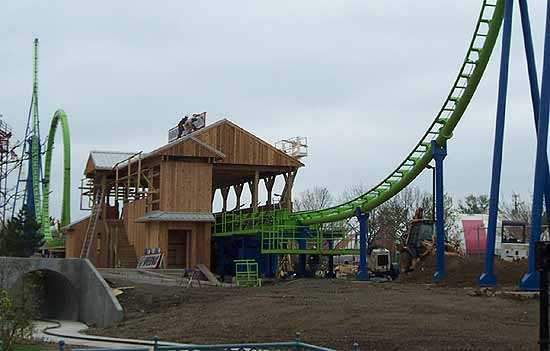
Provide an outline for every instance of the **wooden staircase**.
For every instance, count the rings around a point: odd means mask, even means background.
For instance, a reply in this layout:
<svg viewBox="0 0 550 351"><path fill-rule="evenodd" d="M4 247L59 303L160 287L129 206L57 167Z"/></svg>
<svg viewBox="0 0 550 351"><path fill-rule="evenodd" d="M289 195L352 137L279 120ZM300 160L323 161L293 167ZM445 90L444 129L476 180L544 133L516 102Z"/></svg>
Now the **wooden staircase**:
<svg viewBox="0 0 550 351"><path fill-rule="evenodd" d="M122 220L116 219L118 220L110 220L106 223L108 224L110 233L117 238L116 247L116 253L115 264L117 268L136 268L138 261L134 246L129 242L126 231L124 223Z"/></svg>
<svg viewBox="0 0 550 351"><path fill-rule="evenodd" d="M82 259L89 258L90 250L92 244L95 236L96 227L100 217L102 211L104 200L104 196L102 191L98 189L94 193L93 204L84 242L82 246L80 257Z"/></svg>

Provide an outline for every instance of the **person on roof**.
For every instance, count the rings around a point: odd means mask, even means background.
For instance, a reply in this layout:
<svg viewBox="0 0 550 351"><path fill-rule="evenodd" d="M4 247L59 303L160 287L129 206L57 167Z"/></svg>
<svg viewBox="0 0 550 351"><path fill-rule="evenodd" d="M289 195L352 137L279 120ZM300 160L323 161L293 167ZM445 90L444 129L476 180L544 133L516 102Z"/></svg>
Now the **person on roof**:
<svg viewBox="0 0 550 351"><path fill-rule="evenodd" d="M185 115L180 121L177 126L178 128L178 134L177 138L178 138L182 137L185 129L185 124L187 123L188 119L187 115L186 117Z"/></svg>

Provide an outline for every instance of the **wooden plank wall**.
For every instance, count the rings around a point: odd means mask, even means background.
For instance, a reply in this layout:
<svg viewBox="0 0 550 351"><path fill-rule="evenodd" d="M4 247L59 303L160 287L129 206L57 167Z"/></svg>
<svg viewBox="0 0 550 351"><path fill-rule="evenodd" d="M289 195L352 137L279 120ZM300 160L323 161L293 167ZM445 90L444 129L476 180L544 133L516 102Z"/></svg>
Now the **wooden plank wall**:
<svg viewBox="0 0 550 351"><path fill-rule="evenodd" d="M110 238L105 229L105 223L103 220L99 220L96 226L94 237L91 245L88 259L93 263L95 267L103 268L108 266L108 257L109 253L108 248ZM89 218L76 224L71 231L66 231L66 258L80 258L82 247L84 242L89 221ZM98 234L101 234L101 244L100 251L98 251Z"/></svg>
<svg viewBox="0 0 550 351"><path fill-rule="evenodd" d="M200 133L195 137L225 154L225 158L221 159L217 163L252 165L277 166L289 166L300 167L300 162L285 154L266 142L251 134L231 123L227 121L215 127L206 130L202 133Z"/></svg>
<svg viewBox="0 0 550 351"><path fill-rule="evenodd" d="M89 217L76 224L73 227L70 231L65 231L66 237L66 258L79 258L84 240L87 228L89 221Z"/></svg>
<svg viewBox="0 0 550 351"><path fill-rule="evenodd" d="M211 213L212 209L212 164L199 162L168 161L161 163L160 210L164 211L187 212L202 212Z"/></svg>
<svg viewBox="0 0 550 351"><path fill-rule="evenodd" d="M168 252L168 231L175 230L187 231L186 252L186 267L196 267L197 264L201 263L210 268L211 250L211 223L193 222L166 222L160 224L160 231L163 239L162 242L165 248L161 247L162 252ZM167 257L164 263L165 267L167 267Z"/></svg>
<svg viewBox="0 0 550 351"><path fill-rule="evenodd" d="M216 158L220 156L216 151L192 139L186 139L185 141L179 142L172 146L165 148L158 152L159 155L188 156L207 158Z"/></svg>
<svg viewBox="0 0 550 351"><path fill-rule="evenodd" d="M150 224L140 223L136 223L135 219L142 216L146 213L146 199L140 199L132 202L124 203L124 218L123 218L126 229L128 240L134 247L138 258L142 256L145 248L160 247L159 242L158 231L151 231Z"/></svg>

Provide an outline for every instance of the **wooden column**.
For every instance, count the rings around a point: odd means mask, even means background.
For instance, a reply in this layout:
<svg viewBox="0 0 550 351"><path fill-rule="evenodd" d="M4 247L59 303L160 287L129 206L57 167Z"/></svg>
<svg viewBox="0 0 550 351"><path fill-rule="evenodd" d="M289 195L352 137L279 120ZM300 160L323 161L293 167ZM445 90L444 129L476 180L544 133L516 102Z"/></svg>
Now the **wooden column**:
<svg viewBox="0 0 550 351"><path fill-rule="evenodd" d="M259 196L259 172L255 170L254 174L254 178L252 182L249 182L249 185L252 199L251 200L251 206L250 206L253 210L253 212L257 212L258 208Z"/></svg>
<svg viewBox="0 0 550 351"><path fill-rule="evenodd" d="M277 176L269 176L271 177L263 178L264 182L267 192L267 196L266 205L268 206L272 204L272 191L275 183L276 177Z"/></svg>
<svg viewBox="0 0 550 351"><path fill-rule="evenodd" d="M236 196L236 205L235 210L239 210L241 206L241 198L242 192L244 188L244 184L235 184L237 185L233 185Z"/></svg>
<svg viewBox="0 0 550 351"><path fill-rule="evenodd" d="M290 211L292 211L292 190L295 178L297 172L297 168L296 170L291 171L284 174L283 175L285 179L285 185L281 199L281 206L289 210Z"/></svg>
<svg viewBox="0 0 550 351"><path fill-rule="evenodd" d="M219 190L221 190L222 198L222 212L226 212L227 210L227 204L228 196L230 191L230 187L223 187Z"/></svg>

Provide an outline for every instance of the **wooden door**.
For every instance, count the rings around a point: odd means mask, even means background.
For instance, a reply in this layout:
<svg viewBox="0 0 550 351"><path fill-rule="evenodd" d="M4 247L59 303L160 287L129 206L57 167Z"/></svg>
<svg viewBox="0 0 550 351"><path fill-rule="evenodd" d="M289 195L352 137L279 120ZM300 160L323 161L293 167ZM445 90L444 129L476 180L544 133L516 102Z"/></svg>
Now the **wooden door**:
<svg viewBox="0 0 550 351"><path fill-rule="evenodd" d="M187 239L189 231L185 230L168 230L168 268L186 268L186 253Z"/></svg>

